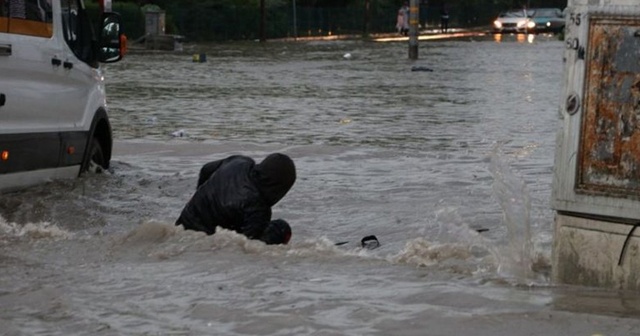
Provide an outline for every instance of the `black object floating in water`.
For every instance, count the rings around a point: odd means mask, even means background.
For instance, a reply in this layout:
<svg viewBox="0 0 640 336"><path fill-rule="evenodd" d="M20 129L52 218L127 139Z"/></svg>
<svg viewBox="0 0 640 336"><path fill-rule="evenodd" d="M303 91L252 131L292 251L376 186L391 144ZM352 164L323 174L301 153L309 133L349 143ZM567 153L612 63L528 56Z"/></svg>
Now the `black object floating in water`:
<svg viewBox="0 0 640 336"><path fill-rule="evenodd" d="M371 235L363 238L362 238L361 242L361 246L364 248L370 249L374 249L380 246L380 244L376 236L375 235Z"/></svg>
<svg viewBox="0 0 640 336"><path fill-rule="evenodd" d="M361 243L361 247L364 248L370 249L374 249L380 246L381 245L376 236L374 235L370 235L363 238L362 237ZM335 246L340 246L345 245L349 243L349 241L343 241L335 243Z"/></svg>
<svg viewBox="0 0 640 336"><path fill-rule="evenodd" d="M427 67L421 66L413 66L411 69L411 71L432 72L433 72L433 69Z"/></svg>

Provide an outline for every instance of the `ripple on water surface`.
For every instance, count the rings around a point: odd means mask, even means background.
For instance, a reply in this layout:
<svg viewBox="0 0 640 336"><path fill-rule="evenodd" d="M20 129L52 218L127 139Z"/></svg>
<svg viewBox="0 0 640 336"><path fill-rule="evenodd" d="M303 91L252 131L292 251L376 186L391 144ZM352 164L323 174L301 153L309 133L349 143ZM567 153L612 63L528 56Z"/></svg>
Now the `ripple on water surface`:
<svg viewBox="0 0 640 336"><path fill-rule="evenodd" d="M553 217L549 205L557 111L561 86L563 42L540 37L531 44L508 41L449 41L422 44L419 61L408 61L406 43L377 44L358 41L297 43L243 43L187 47L188 53L132 55L106 68L111 120L116 141L111 171L102 175L46 184L0 198L0 324L8 334L240 334L341 334L462 335L473 329L476 335L510 335L514 334L629 335L640 326L636 320L608 316L637 316L637 295L598 291L554 287L547 281ZM246 154L259 160L276 150L293 156L299 176L292 190L274 209L274 216L290 219L294 232L291 246L269 246L226 231L210 236L173 227L174 220L193 192L201 164L233 154ZM359 249L360 238L374 233L383 245L375 250ZM206 52L208 63L192 63L190 53ZM430 67L434 72L410 72L414 65Z"/></svg>

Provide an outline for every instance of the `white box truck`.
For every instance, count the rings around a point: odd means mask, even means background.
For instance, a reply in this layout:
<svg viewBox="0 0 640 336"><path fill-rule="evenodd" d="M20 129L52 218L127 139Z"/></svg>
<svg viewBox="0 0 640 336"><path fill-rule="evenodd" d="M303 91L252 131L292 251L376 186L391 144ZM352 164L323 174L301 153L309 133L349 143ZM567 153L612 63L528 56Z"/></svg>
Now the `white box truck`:
<svg viewBox="0 0 640 336"><path fill-rule="evenodd" d="M103 75L99 63L119 62L126 48L126 39L121 31L120 17L115 13L103 13L99 25L95 27L90 20L82 0L0 0L0 192L21 188L53 179L75 177L84 172L109 168L112 148L112 134L107 112Z"/></svg>

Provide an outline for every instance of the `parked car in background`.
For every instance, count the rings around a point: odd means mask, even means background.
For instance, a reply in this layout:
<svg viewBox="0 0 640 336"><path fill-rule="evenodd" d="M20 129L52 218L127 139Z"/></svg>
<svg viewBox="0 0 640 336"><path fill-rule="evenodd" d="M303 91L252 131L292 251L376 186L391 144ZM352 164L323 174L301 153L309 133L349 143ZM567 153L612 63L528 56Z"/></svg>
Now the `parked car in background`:
<svg viewBox="0 0 640 336"><path fill-rule="evenodd" d="M520 9L516 10L511 10L500 13L498 17L494 22L494 33L526 33L529 20L533 13L532 11L524 9Z"/></svg>
<svg viewBox="0 0 640 336"><path fill-rule="evenodd" d="M558 33L563 31L565 26L565 16L562 10L558 8L536 8L531 10L533 13L527 24L527 30L532 33L543 33L545 32Z"/></svg>

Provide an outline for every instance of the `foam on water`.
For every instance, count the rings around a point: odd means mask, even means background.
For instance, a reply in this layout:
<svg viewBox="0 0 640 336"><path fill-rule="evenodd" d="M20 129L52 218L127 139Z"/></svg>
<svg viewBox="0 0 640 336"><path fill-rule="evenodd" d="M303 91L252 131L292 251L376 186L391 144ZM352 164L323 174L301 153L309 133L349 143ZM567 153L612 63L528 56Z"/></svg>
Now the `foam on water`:
<svg viewBox="0 0 640 336"><path fill-rule="evenodd" d="M46 222L19 224L11 222L8 222L0 215L0 237L7 238L24 238L36 240L41 239L69 239L73 237L73 233L63 229L54 224Z"/></svg>
<svg viewBox="0 0 640 336"><path fill-rule="evenodd" d="M394 262L420 266L431 266L439 264L448 260L466 260L472 257L472 256L467 246L450 244L435 244L430 242L423 238L418 238L407 243L404 249L396 256L392 259Z"/></svg>
<svg viewBox="0 0 640 336"><path fill-rule="evenodd" d="M257 256L289 260L320 262L343 260L355 258L386 263L387 266L398 265L408 265L418 267L428 267L472 275L480 269L495 269L491 255L480 244L430 242L424 238L418 238L408 241L401 250L378 249L370 250L355 244L336 246L335 242L325 237L309 238L292 242L288 245L266 245L260 241L248 239L244 236L225 229L218 229L215 235L209 236L201 232L187 231L173 225L156 221L147 221L128 232L111 239L108 255L110 259L121 260L174 260L179 257L190 258L197 254L234 253L245 256Z"/></svg>

